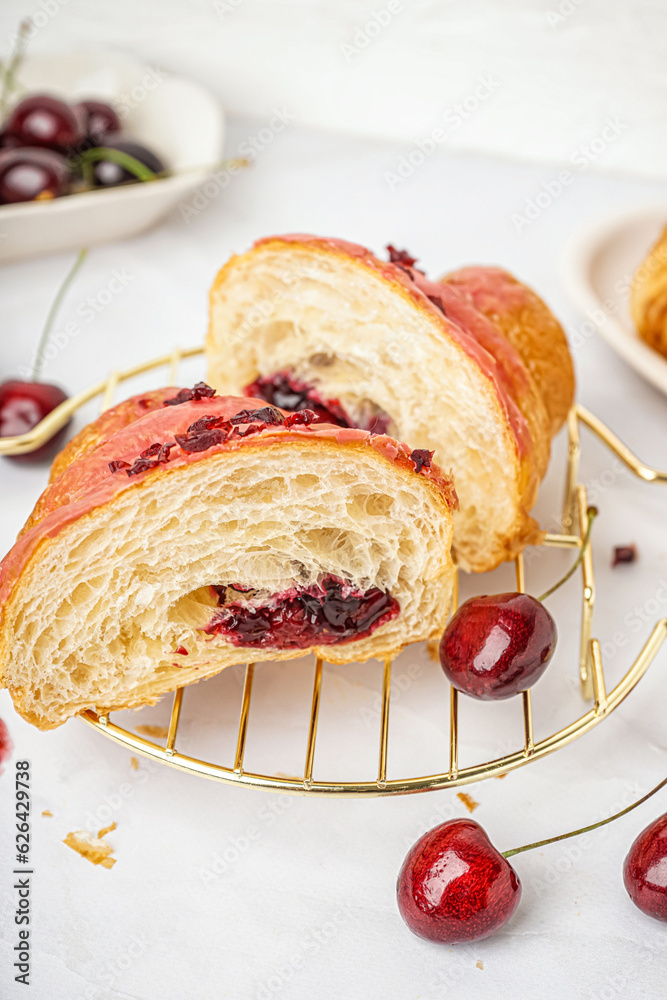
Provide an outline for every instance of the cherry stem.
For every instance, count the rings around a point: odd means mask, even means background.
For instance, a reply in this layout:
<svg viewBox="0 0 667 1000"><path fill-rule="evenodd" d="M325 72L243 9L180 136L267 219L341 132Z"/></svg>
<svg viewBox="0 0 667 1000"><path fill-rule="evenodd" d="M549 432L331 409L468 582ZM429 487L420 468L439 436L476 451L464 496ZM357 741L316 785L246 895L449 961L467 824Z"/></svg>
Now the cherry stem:
<svg viewBox="0 0 667 1000"><path fill-rule="evenodd" d="M667 778L664 778L658 785L634 803L609 817L587 826L571 832L522 846L515 849L503 852L503 857L508 858L520 853L545 846L586 833L612 822L630 812L647 801L667 784Z"/></svg>
<svg viewBox="0 0 667 1000"><path fill-rule="evenodd" d="M598 513L598 509L592 506L587 508L587 516L588 520L586 530L579 553L576 560L567 572L562 578L537 599L541 602L551 595L565 583L574 573L582 562L586 550L589 544L592 530L593 522Z"/></svg>
<svg viewBox="0 0 667 1000"><path fill-rule="evenodd" d="M207 164L196 164L174 169L165 169L154 173L140 164L151 176L143 177L136 175L141 180L157 180L192 172L211 171L215 169L229 169L240 170L250 166L251 161L246 158L230 158ZM86 150L80 157L84 179L85 189L93 189L93 182L91 160L96 159L113 159L113 156L89 156L96 150ZM128 161L135 159L127 154L121 154L120 151L107 150L111 153L117 153L127 157L127 162L122 162L117 157L114 161L134 172ZM133 182L125 181L116 186ZM98 151L104 147L97 147ZM141 163L137 159L136 163Z"/></svg>
<svg viewBox="0 0 667 1000"><path fill-rule="evenodd" d="M32 376L32 381L37 382L43 368L44 359L43 354L48 342L53 325L64 297L71 283L86 257L88 252L88 248L83 248L78 253L75 261L60 287L54 299L48 314L40 339L36 353Z"/></svg>
<svg viewBox="0 0 667 1000"><path fill-rule="evenodd" d="M28 32L31 26L30 19L24 19L20 24L14 47L6 66L3 66L2 79L2 93L0 97L0 119L5 117L11 96L16 84L16 75L23 60L28 39Z"/></svg>
<svg viewBox="0 0 667 1000"><path fill-rule="evenodd" d="M84 179L87 187L93 187L92 163L101 160L106 160L117 164L130 172L139 180L144 182L154 180L158 175L138 159L123 151L102 146L89 149L81 154L81 162Z"/></svg>

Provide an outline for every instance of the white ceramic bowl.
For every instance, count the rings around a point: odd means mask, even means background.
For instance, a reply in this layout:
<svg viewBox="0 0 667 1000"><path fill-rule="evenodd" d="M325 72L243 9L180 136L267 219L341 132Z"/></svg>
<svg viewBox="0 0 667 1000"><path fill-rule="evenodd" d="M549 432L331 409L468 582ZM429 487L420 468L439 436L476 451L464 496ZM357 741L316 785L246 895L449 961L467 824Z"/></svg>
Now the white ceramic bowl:
<svg viewBox="0 0 667 1000"><path fill-rule="evenodd" d="M69 100L97 97L108 100L120 113L124 133L154 150L176 174L156 181L65 196L45 202L0 205L0 263L128 238L150 228L178 203L186 204L194 189L204 181L222 158L224 131L224 112L216 98L198 85L121 53L82 53L29 56L18 73L22 93L49 92Z"/></svg>
<svg viewBox="0 0 667 1000"><path fill-rule="evenodd" d="M667 394L667 360L640 338L630 315L629 294L632 277L647 255L667 223L667 203L658 203L596 223L580 234L563 259L562 276L567 292L587 319L573 337L586 336L596 330L626 362L656 387Z"/></svg>

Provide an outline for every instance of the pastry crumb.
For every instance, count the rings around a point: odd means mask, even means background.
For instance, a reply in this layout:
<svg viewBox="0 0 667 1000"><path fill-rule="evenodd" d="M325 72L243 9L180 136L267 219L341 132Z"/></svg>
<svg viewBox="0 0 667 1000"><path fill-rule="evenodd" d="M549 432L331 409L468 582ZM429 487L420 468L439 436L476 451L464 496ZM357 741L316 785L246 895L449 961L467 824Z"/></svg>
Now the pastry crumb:
<svg viewBox="0 0 667 1000"><path fill-rule="evenodd" d="M110 825L103 828L98 832L97 837L98 839L102 839L105 835L112 831L116 829L116 823L115 821Z"/></svg>
<svg viewBox="0 0 667 1000"><path fill-rule="evenodd" d="M132 756L130 759L130 764L133 770L137 771L139 766L139 762L136 757Z"/></svg>
<svg viewBox="0 0 667 1000"><path fill-rule="evenodd" d="M148 724L144 725L135 726L135 732L141 735L157 738L167 738L168 734L168 727Z"/></svg>
<svg viewBox="0 0 667 1000"><path fill-rule="evenodd" d="M42 811L42 816L47 817L52 817L53 813L49 810L48 809Z"/></svg>
<svg viewBox="0 0 667 1000"><path fill-rule="evenodd" d="M63 841L66 845L94 864L110 869L116 864L116 859L109 857L114 848L105 841L94 837L87 831L78 830L70 832Z"/></svg>
<svg viewBox="0 0 667 1000"><path fill-rule="evenodd" d="M474 800L470 795L464 792L458 792L457 796L471 814L480 804Z"/></svg>
<svg viewBox="0 0 667 1000"><path fill-rule="evenodd" d="M503 778L507 777L508 772L504 772L493 777L497 780L505 779Z"/></svg>
<svg viewBox="0 0 667 1000"><path fill-rule="evenodd" d="M476 963L476 967L481 970L483 970L483 961L480 959L478 959Z"/></svg>

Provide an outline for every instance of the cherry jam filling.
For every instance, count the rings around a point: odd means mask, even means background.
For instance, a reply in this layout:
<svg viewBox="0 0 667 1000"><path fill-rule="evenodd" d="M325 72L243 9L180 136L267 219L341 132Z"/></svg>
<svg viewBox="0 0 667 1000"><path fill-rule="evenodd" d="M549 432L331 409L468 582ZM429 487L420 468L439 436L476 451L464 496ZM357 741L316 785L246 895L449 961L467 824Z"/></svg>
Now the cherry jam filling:
<svg viewBox="0 0 667 1000"><path fill-rule="evenodd" d="M261 377L246 387L244 393L249 396L258 397L284 410L295 412L309 410L315 413L321 421L344 427L359 427L376 434L386 434L390 421L386 415L376 414L370 415L363 425L353 421L341 405L338 399L324 399L314 386L297 378L287 371L282 371L273 375Z"/></svg>
<svg viewBox="0 0 667 1000"><path fill-rule="evenodd" d="M383 624L399 615L399 604L390 594L374 587L364 593L334 575L328 575L319 583L305 588L294 587L287 591L267 597L263 593L238 587L212 587L221 607L202 631L209 635L220 635L234 645L259 648L304 649L314 645L329 645L365 638Z"/></svg>

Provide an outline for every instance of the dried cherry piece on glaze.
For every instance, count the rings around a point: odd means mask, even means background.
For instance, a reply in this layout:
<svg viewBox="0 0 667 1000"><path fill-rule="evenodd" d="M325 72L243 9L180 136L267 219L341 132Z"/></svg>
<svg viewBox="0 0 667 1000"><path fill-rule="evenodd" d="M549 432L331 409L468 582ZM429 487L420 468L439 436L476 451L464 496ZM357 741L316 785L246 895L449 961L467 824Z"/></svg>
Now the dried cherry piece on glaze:
<svg viewBox="0 0 667 1000"><path fill-rule="evenodd" d="M389 255L389 261L394 264L403 265L407 268L413 267L417 262L418 258L414 257L405 249L401 250L397 249L391 244L387 244L386 249Z"/></svg>
<svg viewBox="0 0 667 1000"><path fill-rule="evenodd" d="M226 438L226 434L221 428L212 428L212 429L191 435L174 435L177 443L187 454L202 452L210 448L223 442Z"/></svg>
<svg viewBox="0 0 667 1000"><path fill-rule="evenodd" d="M433 304L446 316L446 313L442 299L438 296L431 295L427 295L428 300Z"/></svg>
<svg viewBox="0 0 667 1000"><path fill-rule="evenodd" d="M120 460L109 461L108 466L111 473L115 473L122 470L126 470L131 468L130 463Z"/></svg>
<svg viewBox="0 0 667 1000"><path fill-rule="evenodd" d="M230 422L234 427L242 424L259 422L268 425L279 425L284 423L285 419L281 413L275 407L267 406L254 411L247 409L242 410L238 413L230 418Z"/></svg>
<svg viewBox="0 0 667 1000"><path fill-rule="evenodd" d="M416 473L420 473L423 468L430 469L432 464L432 459L434 452L423 449L416 449L411 452L410 457L414 464Z"/></svg>
<svg viewBox="0 0 667 1000"><path fill-rule="evenodd" d="M215 428L221 428L230 422L221 416L211 415L206 415L191 424L188 428L188 434L197 434Z"/></svg>
<svg viewBox="0 0 667 1000"><path fill-rule="evenodd" d="M153 457L159 454L161 450L162 446L160 442L156 442L140 453L140 458L144 459Z"/></svg>
<svg viewBox="0 0 667 1000"><path fill-rule="evenodd" d="M199 382L194 385L192 389L186 388L180 389L176 396L163 401L163 406L178 405L185 402L196 401L206 398L211 398L216 395L216 391L206 383Z"/></svg>
<svg viewBox="0 0 667 1000"><path fill-rule="evenodd" d="M126 470L128 477L133 476L157 467L158 463L156 460L147 458L138 458L130 468Z"/></svg>
<svg viewBox="0 0 667 1000"><path fill-rule="evenodd" d="M192 399L197 400L214 397L216 395L216 391L206 383L200 381L193 386L192 393Z"/></svg>
<svg viewBox="0 0 667 1000"><path fill-rule="evenodd" d="M297 425L309 425L315 422L321 422L321 418L312 410L305 409L303 410L296 411L286 416L284 423L286 427L291 427Z"/></svg>

